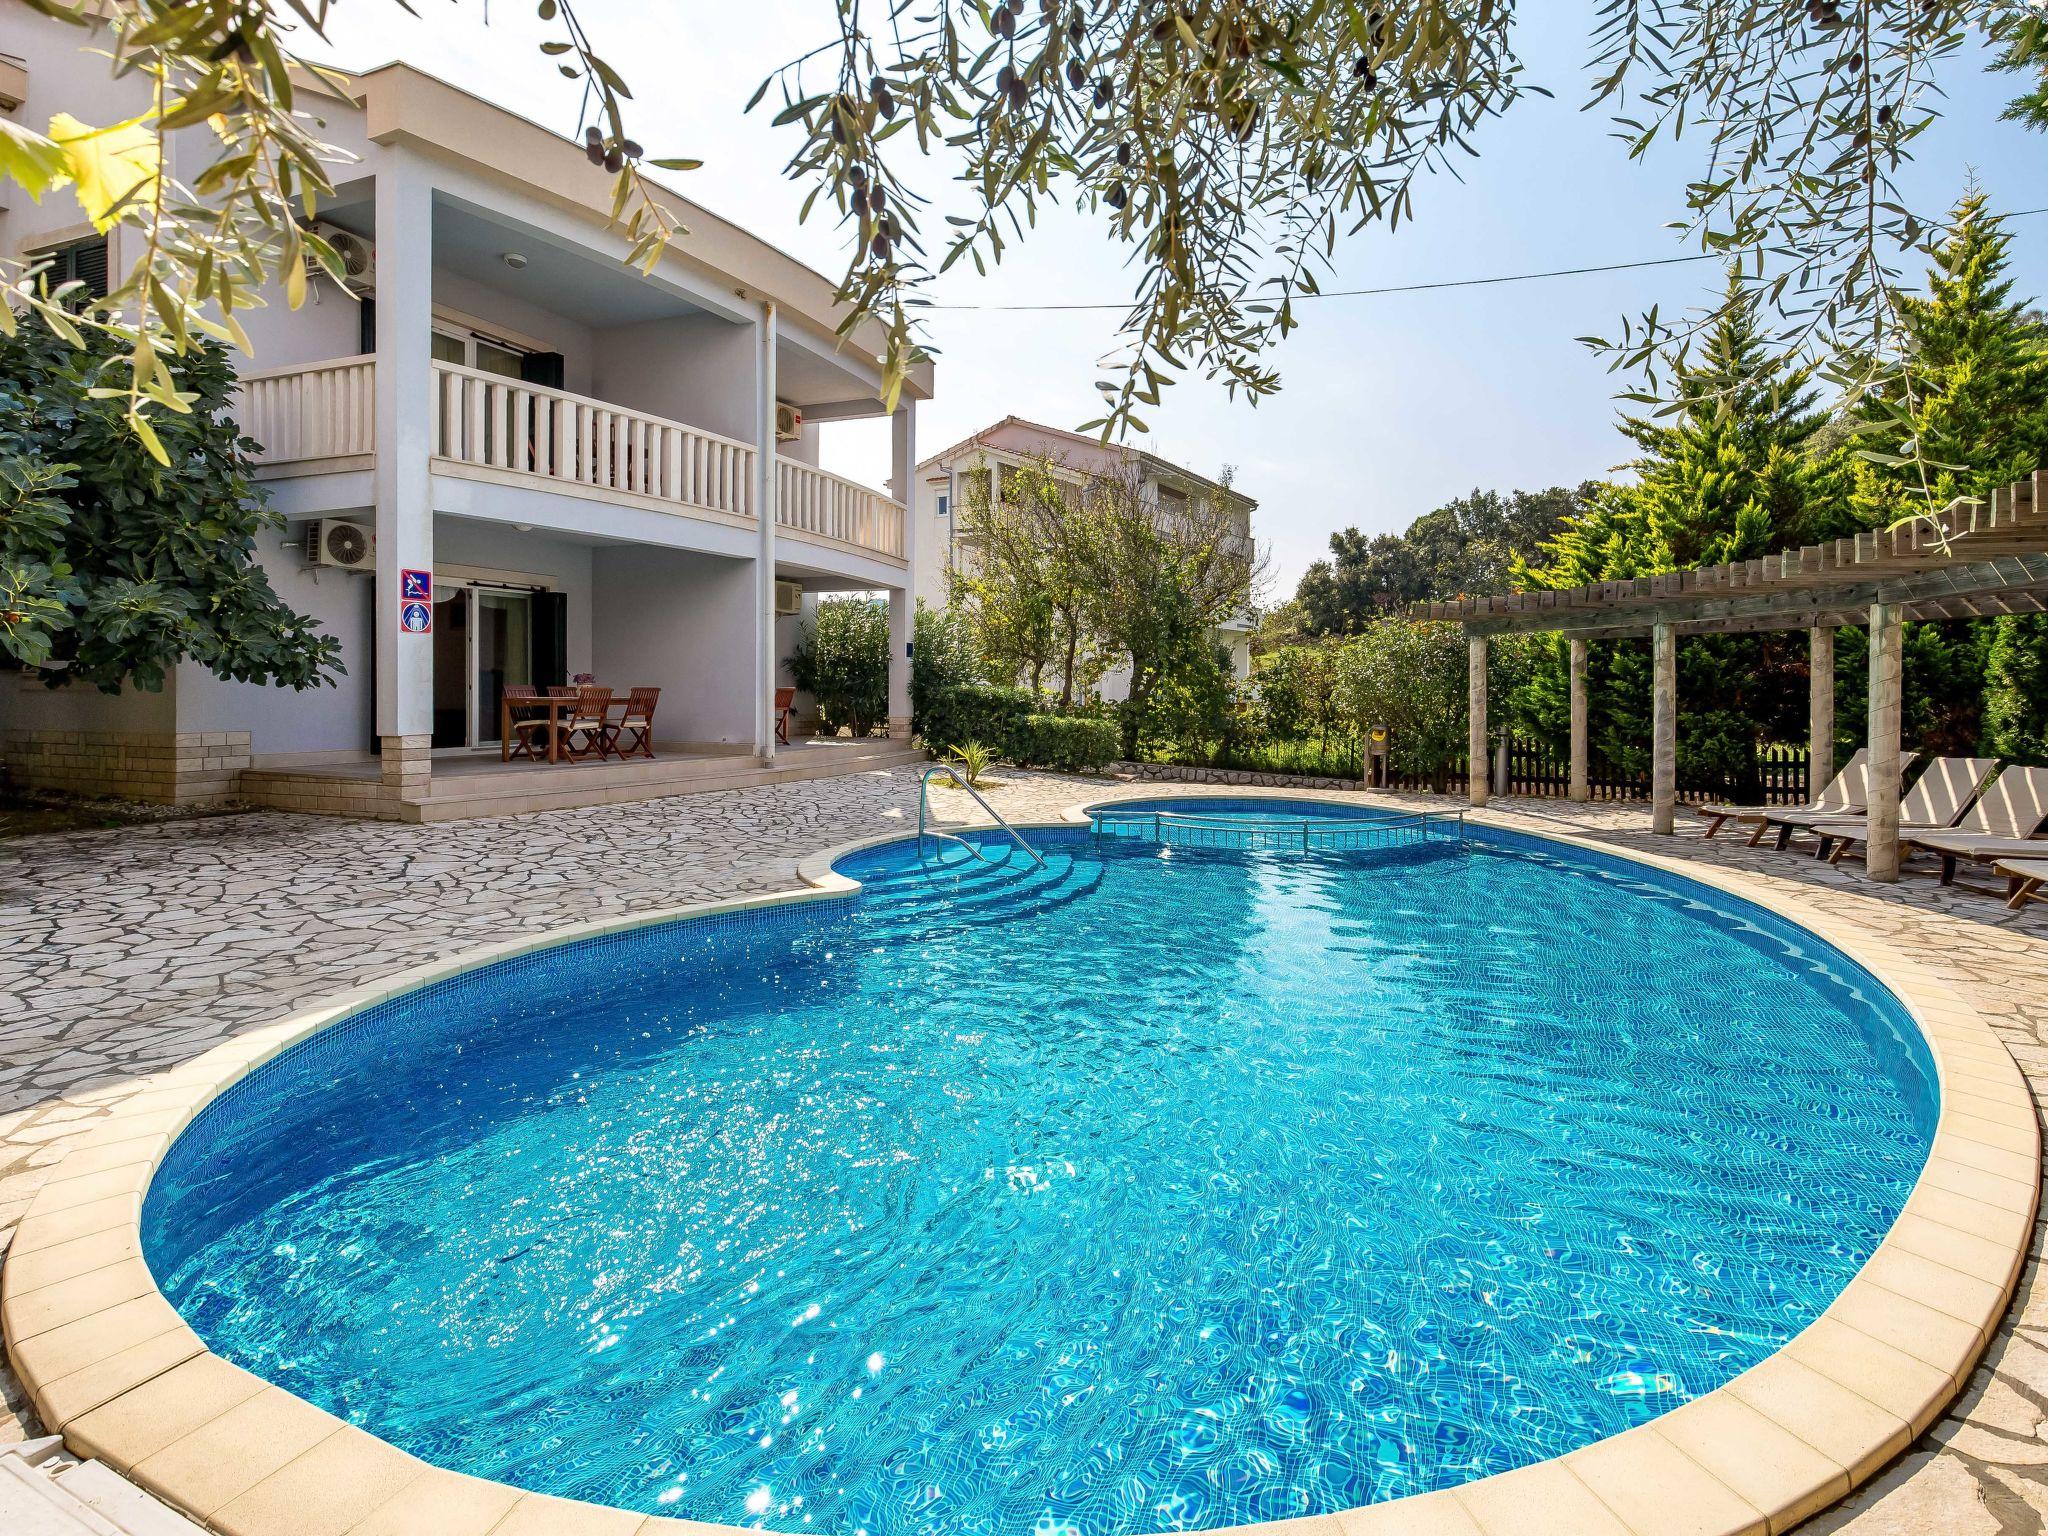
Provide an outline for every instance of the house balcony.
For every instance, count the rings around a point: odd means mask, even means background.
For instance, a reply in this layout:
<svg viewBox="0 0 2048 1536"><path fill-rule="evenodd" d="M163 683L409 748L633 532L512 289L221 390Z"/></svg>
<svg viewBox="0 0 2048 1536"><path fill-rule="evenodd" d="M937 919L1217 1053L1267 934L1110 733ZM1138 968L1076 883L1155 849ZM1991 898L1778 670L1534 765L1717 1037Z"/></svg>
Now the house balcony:
<svg viewBox="0 0 2048 1536"><path fill-rule="evenodd" d="M432 364L431 468L435 476L513 491L538 491L732 528L756 527L754 445L610 402L438 360ZM258 477L272 482L364 474L375 466L376 358L364 355L244 374L239 417L243 432L260 444ZM800 462L776 459L777 532L814 549L828 565L835 550L900 570L905 563L905 512L901 503L856 482ZM488 511L488 492L473 501Z"/></svg>

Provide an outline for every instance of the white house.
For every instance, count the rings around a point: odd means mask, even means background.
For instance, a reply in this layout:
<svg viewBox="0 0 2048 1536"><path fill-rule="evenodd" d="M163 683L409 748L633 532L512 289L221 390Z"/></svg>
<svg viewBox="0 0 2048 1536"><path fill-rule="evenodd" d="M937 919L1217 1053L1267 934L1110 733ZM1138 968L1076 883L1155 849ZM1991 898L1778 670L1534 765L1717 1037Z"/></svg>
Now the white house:
<svg viewBox="0 0 2048 1536"><path fill-rule="evenodd" d="M1167 510L1199 497L1229 509L1249 557L1252 546L1251 517L1258 502L1234 489L1139 449L1008 416L917 465L914 531L922 556L917 570L917 596L930 606L943 607L950 601L950 574L971 567L976 546L970 509L977 499L1000 501L1004 474L1017 466L1051 460L1057 474L1070 478L1077 489L1090 478L1137 471L1140 493ZM1230 654L1233 673L1240 679L1250 675L1250 592L1246 593L1246 610L1217 628L1212 638ZM1128 695L1129 673L1127 668L1109 671L1097 687L1103 697L1118 702Z"/></svg>
<svg viewBox="0 0 2048 1536"><path fill-rule="evenodd" d="M0 732L11 773L25 783L189 801L223 798L416 819L637 797L696 782L821 772L830 751L778 751L771 701L793 638L798 593L886 592L891 609L891 752L908 751L908 667L918 530L899 499L818 468L820 430L880 413L877 333L838 340L834 283L754 235L673 193L663 199L688 229L648 275L621 262L626 242L607 225L611 181L569 140L399 62L315 97L327 140L352 155L319 219L353 267L347 285L320 276L296 313L278 297L244 317L256 354L243 362L242 429L263 444L262 476L289 529L265 540L259 557L280 596L340 640L348 672L339 687L304 692L226 683L186 663L160 693L118 696L0 677ZM585 672L618 689L659 686L657 762L556 767L500 763L499 699L507 685L559 683ZM112 81L89 33L0 0L0 104L37 130L58 110L106 123L136 109L140 81ZM108 252L63 196L32 203L16 191L0 213L0 249L15 257L56 251L68 271L127 270L127 231ZM933 389L929 363L913 372L893 419L893 487L910 483L917 403ZM172 169L207 152L181 135L171 143Z"/></svg>

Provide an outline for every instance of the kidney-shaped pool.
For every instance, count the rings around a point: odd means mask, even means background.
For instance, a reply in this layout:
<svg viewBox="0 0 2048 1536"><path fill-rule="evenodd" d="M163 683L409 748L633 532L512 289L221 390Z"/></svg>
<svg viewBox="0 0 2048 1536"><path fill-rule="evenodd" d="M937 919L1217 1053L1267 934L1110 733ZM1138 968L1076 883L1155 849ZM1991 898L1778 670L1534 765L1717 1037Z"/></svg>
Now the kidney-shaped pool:
<svg viewBox="0 0 2048 1536"><path fill-rule="evenodd" d="M163 1289L215 1351L434 1463L548 1492L703 1520L850 1536L1197 1529L1348 1507L1478 1478L1610 1435L1708 1391L1776 1349L1829 1305L1894 1220L1928 1152L1937 1104L1930 1056L1902 1006L1842 954L1756 907L1628 861L1492 829L1358 852L1210 852L1079 830L1033 832L1043 869L1004 846L884 844L841 860L858 896L645 929L528 955L394 999L308 1040L218 1098L170 1149L144 1208L145 1254Z"/></svg>

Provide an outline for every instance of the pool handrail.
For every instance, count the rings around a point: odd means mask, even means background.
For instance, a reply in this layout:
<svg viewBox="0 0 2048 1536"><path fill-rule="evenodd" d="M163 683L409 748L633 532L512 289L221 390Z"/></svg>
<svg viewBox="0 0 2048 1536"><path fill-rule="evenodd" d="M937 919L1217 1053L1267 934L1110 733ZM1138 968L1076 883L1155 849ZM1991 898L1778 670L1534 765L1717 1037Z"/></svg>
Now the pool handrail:
<svg viewBox="0 0 2048 1536"><path fill-rule="evenodd" d="M954 834L927 828L928 790L933 777L943 773L970 795L1037 867L1044 869L1044 858L1024 840L1015 829L951 764L939 763L925 770L921 776L917 828L917 846L920 860L923 856L926 837L959 843L976 859L985 863L996 862L985 857L973 843Z"/></svg>

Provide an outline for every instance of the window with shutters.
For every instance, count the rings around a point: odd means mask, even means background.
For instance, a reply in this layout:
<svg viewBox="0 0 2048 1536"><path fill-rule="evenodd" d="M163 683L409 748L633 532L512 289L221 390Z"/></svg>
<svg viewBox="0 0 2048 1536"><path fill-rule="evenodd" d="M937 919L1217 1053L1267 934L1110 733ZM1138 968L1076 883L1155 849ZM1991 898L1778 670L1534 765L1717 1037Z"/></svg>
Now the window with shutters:
<svg viewBox="0 0 2048 1536"><path fill-rule="evenodd" d="M45 253L51 264L43 277L52 292L65 282L76 281L84 285L67 297L67 302L76 305L105 297L108 291L108 247L105 237L100 236L66 245Z"/></svg>

